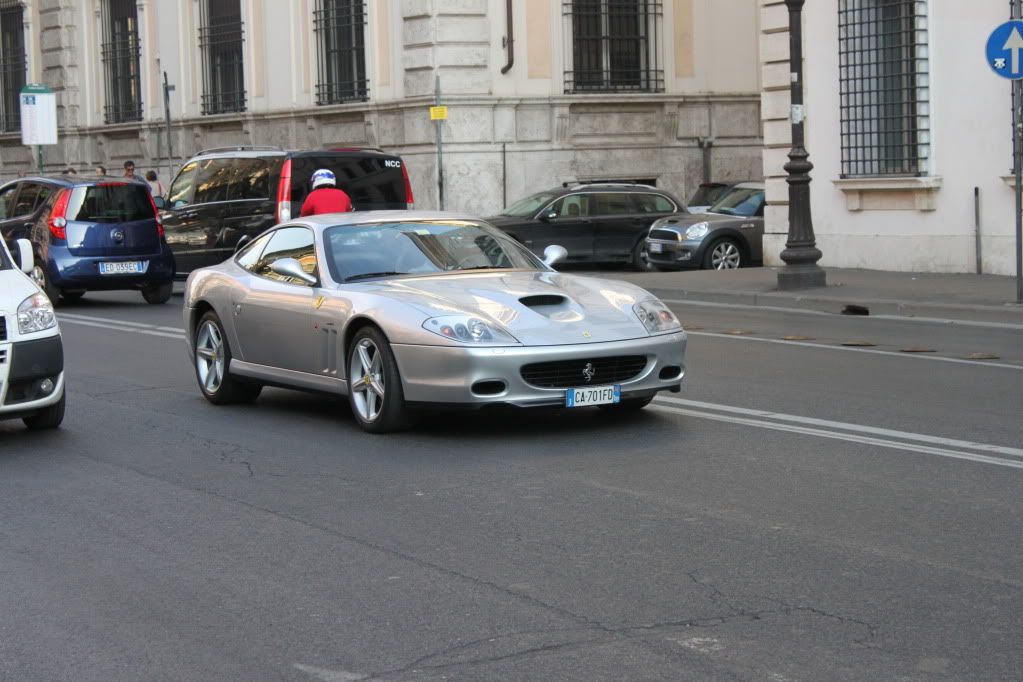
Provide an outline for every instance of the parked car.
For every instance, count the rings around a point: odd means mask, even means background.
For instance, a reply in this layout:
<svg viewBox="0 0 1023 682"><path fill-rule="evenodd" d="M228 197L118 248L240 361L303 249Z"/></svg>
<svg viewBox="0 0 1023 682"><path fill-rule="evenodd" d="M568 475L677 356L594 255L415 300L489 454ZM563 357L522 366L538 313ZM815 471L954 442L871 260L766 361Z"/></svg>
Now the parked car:
<svg viewBox="0 0 1023 682"><path fill-rule="evenodd" d="M688 208L691 213L702 213L706 212L723 196L735 186L739 182L704 182L699 185L687 204Z"/></svg>
<svg viewBox="0 0 1023 682"><path fill-rule="evenodd" d="M649 269L646 261L644 240L652 222L660 217L686 211L684 203L672 194L648 185L613 183L594 183L569 185L536 193L513 204L498 215L487 218L488 222L504 231L539 256L551 244L561 245L568 250L567 263L626 263L640 270Z"/></svg>
<svg viewBox="0 0 1023 682"><path fill-rule="evenodd" d="M183 275L197 268L220 263L271 226L298 216L305 198L311 189L311 176L319 168L329 169L336 175L338 187L350 196L355 211L413 208L413 196L406 166L400 157L375 149L341 149L306 151L288 151L272 147L239 146L202 151L185 163L172 182L161 214L171 248L175 256L178 272Z"/></svg>
<svg viewBox="0 0 1023 682"><path fill-rule="evenodd" d="M764 203L764 184L751 182L737 184L704 214L685 214L665 217L653 222L646 240L647 257L651 265L661 270L674 270L683 268L734 269L763 261Z"/></svg>
<svg viewBox="0 0 1023 682"><path fill-rule="evenodd" d="M264 384L347 395L357 423L368 432L384 432L407 427L410 409L436 407L475 409L492 405L582 407L591 405L624 412L646 406L658 391L679 391L684 372L685 333L675 315L649 292L628 283L556 273L550 266L565 254L563 247L548 246L545 261L478 218L451 213L394 211L314 216L284 223L259 237L224 264L192 272L185 288L184 323L199 389L212 404L255 400Z"/></svg>
<svg viewBox="0 0 1023 682"><path fill-rule="evenodd" d="M139 290L147 303L164 304L172 295L174 259L164 237L164 230L147 184L126 179L64 175L58 177L27 177L0 185L0 233L9 246L22 237L32 243L35 264L31 275L55 304L60 298L75 300L91 290Z"/></svg>
<svg viewBox="0 0 1023 682"><path fill-rule="evenodd" d="M62 340L52 302L27 274L34 269L33 245L27 240L18 238L15 242L16 259L12 257L4 241L0 239L0 420L21 419L29 429L57 428L63 420L65 409L65 393Z"/></svg>

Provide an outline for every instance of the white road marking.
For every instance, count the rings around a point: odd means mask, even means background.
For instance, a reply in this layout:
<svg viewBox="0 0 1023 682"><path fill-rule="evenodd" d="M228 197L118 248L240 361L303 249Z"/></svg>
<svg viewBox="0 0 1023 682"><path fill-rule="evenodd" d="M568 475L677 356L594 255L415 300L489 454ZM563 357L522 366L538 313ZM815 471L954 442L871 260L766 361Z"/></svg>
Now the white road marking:
<svg viewBox="0 0 1023 682"><path fill-rule="evenodd" d="M742 415L746 416L792 422L816 426L926 443L936 445L977 450L1015 457L1023 458L1023 449L979 443L902 431L813 418L762 410L743 408L727 405L690 400L668 396L658 396L657 401L683 407L702 409Z"/></svg>
<svg viewBox="0 0 1023 682"><path fill-rule="evenodd" d="M918 443L897 441L838 431L804 427L779 422L747 418L729 414L723 414L687 409L666 404L659 399L650 408L663 412L754 427L820 437L893 449L902 450L1011 468L1023 469L1023 460L1005 459L969 452L929 446ZM906 434L921 440L931 438L920 434ZM991 449L999 446L984 446L977 449ZM796 420L796 416L786 415Z"/></svg>
<svg viewBox="0 0 1023 682"><path fill-rule="evenodd" d="M1023 370L1023 365L1019 365L930 355L926 355L857 347L838 346L821 343L794 341L745 335L735 335L710 332L686 331L687 336L714 338L755 342L810 348L821 350L839 351L883 355L891 357L943 362L984 367L1017 370Z"/></svg>
<svg viewBox="0 0 1023 682"><path fill-rule="evenodd" d="M298 670L309 675L317 678L326 682L356 682L367 678L367 675L342 671L335 671L327 669L295 663L293 666Z"/></svg>
<svg viewBox="0 0 1023 682"><path fill-rule="evenodd" d="M185 339L184 331L180 329L126 321L109 318L103 318L74 314L58 313L58 320L62 324L80 325L116 331L125 332L176 339Z"/></svg>

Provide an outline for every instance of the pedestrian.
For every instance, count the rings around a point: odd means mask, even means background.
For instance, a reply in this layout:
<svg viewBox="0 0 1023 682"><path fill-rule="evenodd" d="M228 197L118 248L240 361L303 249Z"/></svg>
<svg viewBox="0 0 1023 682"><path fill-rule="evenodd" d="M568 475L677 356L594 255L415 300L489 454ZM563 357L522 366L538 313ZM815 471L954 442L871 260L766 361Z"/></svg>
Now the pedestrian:
<svg viewBox="0 0 1023 682"><path fill-rule="evenodd" d="M352 204L349 195L336 187L336 179L334 173L327 169L317 169L312 176L312 189L303 202L300 216L307 216L331 213L347 212L352 211Z"/></svg>
<svg viewBox="0 0 1023 682"><path fill-rule="evenodd" d="M77 171L72 167L68 167L61 173L64 175L77 175Z"/></svg>
<svg viewBox="0 0 1023 682"><path fill-rule="evenodd" d="M95 168L95 172L97 176L107 176L107 171L104 165L97 165Z"/></svg>
<svg viewBox="0 0 1023 682"><path fill-rule="evenodd" d="M150 188L151 192L154 197L164 197L164 188L162 184L158 179L157 173L153 170L148 170L145 175L145 178Z"/></svg>
<svg viewBox="0 0 1023 682"><path fill-rule="evenodd" d="M135 163L131 160L126 160L123 165L125 178L136 179L135 170Z"/></svg>

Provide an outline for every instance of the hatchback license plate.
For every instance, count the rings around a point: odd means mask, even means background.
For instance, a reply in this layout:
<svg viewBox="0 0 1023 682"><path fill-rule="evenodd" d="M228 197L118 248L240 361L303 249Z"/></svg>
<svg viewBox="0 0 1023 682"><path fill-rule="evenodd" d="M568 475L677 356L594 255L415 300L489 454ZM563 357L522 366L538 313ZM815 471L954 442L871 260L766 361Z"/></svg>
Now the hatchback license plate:
<svg viewBox="0 0 1023 682"><path fill-rule="evenodd" d="M99 263L99 270L100 274L108 275L127 274L140 274L145 272L146 261L129 261L127 262L103 262Z"/></svg>
<svg viewBox="0 0 1023 682"><path fill-rule="evenodd" d="M602 386L568 389L566 396L566 407L583 407L588 406L619 403L621 398L621 385L612 385L610 386Z"/></svg>

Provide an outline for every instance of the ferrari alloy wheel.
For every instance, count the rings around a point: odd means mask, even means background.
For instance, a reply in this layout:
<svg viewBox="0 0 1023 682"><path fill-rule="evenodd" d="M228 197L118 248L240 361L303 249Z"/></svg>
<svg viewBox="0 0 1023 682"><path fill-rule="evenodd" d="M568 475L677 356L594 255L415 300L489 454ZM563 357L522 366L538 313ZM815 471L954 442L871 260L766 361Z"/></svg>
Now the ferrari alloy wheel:
<svg viewBox="0 0 1023 682"><path fill-rule="evenodd" d="M381 332L373 327L367 327L357 332L350 347L348 363L349 397L353 414L362 428L371 433L382 433L400 430L410 425L405 405L400 376L389 344Z"/></svg>
<svg viewBox="0 0 1023 682"><path fill-rule="evenodd" d="M194 358L197 381L204 396L213 404L226 404L236 402L250 402L258 397L261 390L261 386L241 382L229 375L231 353L220 320L211 310L203 316L196 329L194 344Z"/></svg>
<svg viewBox="0 0 1023 682"><path fill-rule="evenodd" d="M706 255L704 265L706 269L724 270L733 269L738 269L742 264L742 255L739 245L733 239L725 238L717 241L712 244Z"/></svg>

